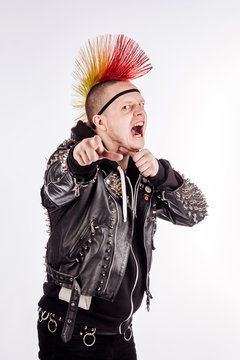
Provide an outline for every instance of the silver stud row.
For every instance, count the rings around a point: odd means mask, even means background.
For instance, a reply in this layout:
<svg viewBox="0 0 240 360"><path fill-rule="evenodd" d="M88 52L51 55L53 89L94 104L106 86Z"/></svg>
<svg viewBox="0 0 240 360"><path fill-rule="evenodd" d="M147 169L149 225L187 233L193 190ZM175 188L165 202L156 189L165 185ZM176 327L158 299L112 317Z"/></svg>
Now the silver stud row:
<svg viewBox="0 0 240 360"><path fill-rule="evenodd" d="M193 220L197 224L201 217L202 218L207 215L207 210L208 204L207 206L206 200L203 194L200 189L199 190L195 183L191 183L189 179L185 179L181 187L176 192L176 197L177 201L181 203L183 207L187 212L188 216L193 219Z"/></svg>

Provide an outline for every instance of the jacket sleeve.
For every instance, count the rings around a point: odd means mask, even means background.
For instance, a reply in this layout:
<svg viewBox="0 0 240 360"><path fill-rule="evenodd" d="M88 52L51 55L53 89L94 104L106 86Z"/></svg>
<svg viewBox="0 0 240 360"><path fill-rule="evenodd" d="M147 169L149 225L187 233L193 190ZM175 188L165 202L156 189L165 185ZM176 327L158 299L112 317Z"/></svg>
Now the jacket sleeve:
<svg viewBox="0 0 240 360"><path fill-rule="evenodd" d="M153 184L155 188L157 201L156 208L156 215L162 219L170 221L175 224L179 225L192 226L203 220L207 213L207 203L200 189L193 183L189 179L185 179L184 176L180 176L171 166L167 160L159 160L159 171L157 175L150 180Z"/></svg>
<svg viewBox="0 0 240 360"><path fill-rule="evenodd" d="M71 162L75 161L72 156L72 151L77 142L72 139L64 141L57 149L50 158L48 162L44 178L44 184L41 191L42 201L43 206L47 208L51 205L58 207L66 204L72 201L78 197L82 188L87 187L90 181L95 181L97 170L97 164L95 164L89 169L83 169L83 174L79 170L80 166L78 164L78 171L77 175L72 172L68 162L68 158L71 157Z"/></svg>

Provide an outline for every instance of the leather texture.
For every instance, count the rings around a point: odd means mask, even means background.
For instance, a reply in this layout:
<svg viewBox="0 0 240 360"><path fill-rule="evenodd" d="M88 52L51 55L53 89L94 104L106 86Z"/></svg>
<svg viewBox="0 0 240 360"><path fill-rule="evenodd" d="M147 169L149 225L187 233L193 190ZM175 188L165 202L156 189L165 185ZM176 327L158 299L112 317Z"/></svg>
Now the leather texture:
<svg viewBox="0 0 240 360"><path fill-rule="evenodd" d="M80 295L94 296L110 301L114 301L124 275L128 260L131 244L134 224L140 227L141 241L144 245L146 260L146 290L149 300L151 296L149 290L149 273L152 259L153 239L156 229L156 216L179 225L193 226L205 217L207 204L200 190L188 180L182 180L182 185L175 190L171 190L161 184L157 186L152 184L149 178L145 178L140 175L137 187L134 192L134 199L129 196L127 203L127 221L123 222L121 194L113 186L119 176L115 166L107 160L108 166L97 165L91 179L87 181L80 177L76 178L68 169L67 160L70 149L76 144L76 139L70 139L61 144L49 160L41 193L43 206L47 209L50 222L50 235L47 245L46 259L48 276L48 280L72 289L72 295L66 319L74 321L76 305L71 306L71 301L77 303ZM65 323L63 337L66 342L71 336L72 329L69 329L69 324ZM71 281L64 281L70 277ZM135 206L137 219L135 218Z"/></svg>

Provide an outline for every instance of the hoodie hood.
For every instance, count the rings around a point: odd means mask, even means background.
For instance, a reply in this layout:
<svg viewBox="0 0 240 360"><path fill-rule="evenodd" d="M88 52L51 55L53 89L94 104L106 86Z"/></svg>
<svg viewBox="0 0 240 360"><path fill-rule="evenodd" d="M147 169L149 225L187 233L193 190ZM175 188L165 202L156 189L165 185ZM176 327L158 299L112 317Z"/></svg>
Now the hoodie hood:
<svg viewBox="0 0 240 360"><path fill-rule="evenodd" d="M77 122L77 123L71 130L71 138L72 138L78 142L79 142L86 138L95 136L96 134L96 133L93 129L88 126L81 120Z"/></svg>

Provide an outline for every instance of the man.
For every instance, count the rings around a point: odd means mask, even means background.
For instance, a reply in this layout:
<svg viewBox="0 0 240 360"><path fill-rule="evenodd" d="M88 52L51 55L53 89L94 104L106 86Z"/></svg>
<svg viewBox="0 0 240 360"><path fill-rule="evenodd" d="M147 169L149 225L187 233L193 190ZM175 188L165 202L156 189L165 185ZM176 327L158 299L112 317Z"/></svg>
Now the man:
<svg viewBox="0 0 240 360"><path fill-rule="evenodd" d="M156 216L180 225L192 226L202 220L206 214L206 202L197 186L185 180L173 169L167 160L157 160L150 150L144 148L147 119L142 94L128 79L116 79L112 72L110 78L99 81L88 89L85 104L88 121L88 126L80 120L72 130L71 139L61 144L49 160L42 190L42 202L49 216L51 233L47 245L46 264L48 281L44 283L44 295L39 303L39 318L38 327L39 335L39 359L118 359L131 360L136 359L136 353L132 330L132 315L140 307L145 291L148 310L151 297L149 286L149 275L153 245L153 238L156 228ZM118 36L114 46L114 54L117 46L122 59L124 53L122 45L127 39Z"/></svg>

